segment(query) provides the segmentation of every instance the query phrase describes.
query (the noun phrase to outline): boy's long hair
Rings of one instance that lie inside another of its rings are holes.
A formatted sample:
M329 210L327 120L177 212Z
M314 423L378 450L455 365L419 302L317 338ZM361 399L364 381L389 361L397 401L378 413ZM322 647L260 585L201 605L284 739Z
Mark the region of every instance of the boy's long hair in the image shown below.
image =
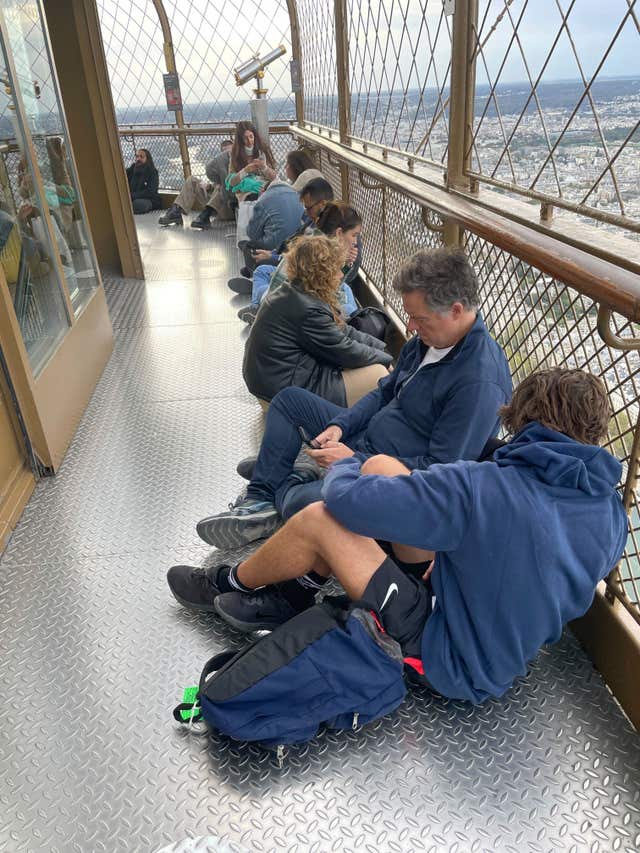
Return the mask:
M258 157L260 153L264 153L267 165L275 170L275 161L269 145L262 140L259 133L253 124L249 121L241 121L237 125L230 157L230 168L231 172L236 173L245 167L249 161ZM244 133L247 129L254 133L254 146L252 154L249 158L245 152L244 139Z
M344 260L344 250L337 241L321 235L296 238L292 243L286 254L286 267L288 280L300 286L303 291L314 295L327 304L331 309L335 322L339 325L343 325L338 297L338 288L340 283L337 279L337 274L341 271Z
M515 390L510 403L501 408L500 415L505 428L512 434L519 432L528 422L537 421L546 427L562 433L583 444L599 445L606 436L612 412L605 384L601 379L583 370L558 368L537 371L521 382Z

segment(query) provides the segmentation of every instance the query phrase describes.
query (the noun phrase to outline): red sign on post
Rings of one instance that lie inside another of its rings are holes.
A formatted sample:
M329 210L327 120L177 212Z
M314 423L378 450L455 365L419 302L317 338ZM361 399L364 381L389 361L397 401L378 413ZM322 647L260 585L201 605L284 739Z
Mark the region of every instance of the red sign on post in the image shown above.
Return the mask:
M167 73L163 74L163 78L167 107L168 111L182 111L182 102L179 84L179 79L177 73Z

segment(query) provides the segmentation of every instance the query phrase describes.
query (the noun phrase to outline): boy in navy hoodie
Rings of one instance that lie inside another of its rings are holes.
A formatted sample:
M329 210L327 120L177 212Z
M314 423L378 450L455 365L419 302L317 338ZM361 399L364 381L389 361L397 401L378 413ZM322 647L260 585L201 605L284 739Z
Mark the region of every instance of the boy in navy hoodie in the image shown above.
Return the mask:
M365 600L377 613L381 623L434 688L445 696L478 702L505 692L543 645L557 641L565 623L587 612L597 585L621 558L627 537L627 520L617 488L622 465L599 445L606 435L611 413L604 382L584 371L555 368L531 375L515 390L511 403L501 409L503 424L514 437L486 462L461 461L412 471L392 457L346 458L333 465L323 484L323 499L300 512L254 554L236 567L218 569L217 586L223 589L231 573L246 591L219 594L214 608L227 621L241 628L237 604L245 598L259 599L274 584L286 582L310 572L322 577L336 576L352 600ZM422 578L401 569L394 546L383 549L378 540L395 543L425 565L435 551L435 559Z

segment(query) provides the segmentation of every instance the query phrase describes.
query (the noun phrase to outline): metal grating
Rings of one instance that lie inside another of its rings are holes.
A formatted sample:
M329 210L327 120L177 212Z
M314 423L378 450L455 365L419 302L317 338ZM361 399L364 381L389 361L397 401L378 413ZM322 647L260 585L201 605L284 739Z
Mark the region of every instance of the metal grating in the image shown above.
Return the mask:
M596 331L597 304L546 274L473 234L467 233L465 247L478 274L482 289L482 311L488 327L508 356L515 384L537 369L557 365L584 369L603 378L607 385L613 409L607 447L624 464L623 483L630 474L635 477L635 462L631 464L633 439L640 411L638 400L640 389L640 356L637 351L626 352L612 349L601 340ZM622 584L625 593L636 608L640 608L640 565L638 547L640 536L640 515L635 497L630 508L630 536L620 568L613 580ZM637 335L639 329L624 318L614 316L615 334L628 338Z
M302 71L304 86L305 120L332 128L338 128L338 95L334 5L333 0L297 0L298 16L302 58Z
M374 0L367 3L349 0L348 5L350 23L349 54L350 72L352 135L424 157L440 165L445 161L448 144L449 92L451 60L451 18L447 16L442 0L418 0L411 2Z
M288 52L268 67L264 82L270 93L272 120L288 120L295 117L295 106L290 90L289 62L291 58L290 24L286 0L273 0L269 5L253 0L230 0L214 5L198 0L183 2L165 0L164 5L169 19L184 108L185 121L198 124L231 122L247 118L252 84L236 88L231 70L255 54L262 54L282 43ZM172 124L174 116L166 108L162 75L165 70L162 32L152 0L99 0L98 5L106 57L119 125Z
M597 219L609 214L618 217L616 224L640 227L640 197L638 193L637 164L640 153L640 78L613 79L634 73L630 60L640 50L640 22L635 0L614 0L593 9L576 0L481 0L475 48L477 86L472 141L472 173L482 181L494 182L532 197L547 196Z
M496 850L502 853L635 853L640 845L640 742L587 658L570 634L539 654L528 671L503 698L475 707L415 690L395 713L356 732L326 731L307 745L289 752L281 769L270 752L211 733L202 735L177 727L170 711L210 655L245 640L214 617L185 611L168 594L163 572L173 562L209 563L223 555L209 551L196 537L193 522L205 513L222 509L242 484L234 471L237 459L257 448L263 416L241 381L244 329L234 313L245 300L229 295L225 278L237 272L238 256L222 222L210 232L158 229L153 214L135 218L144 257L166 276L146 283L107 278L104 286L116 329L114 350L57 477L40 481L0 563L0 683L0 849L9 853L205 853L479 853ZM176 270L192 272L191 280L172 277Z

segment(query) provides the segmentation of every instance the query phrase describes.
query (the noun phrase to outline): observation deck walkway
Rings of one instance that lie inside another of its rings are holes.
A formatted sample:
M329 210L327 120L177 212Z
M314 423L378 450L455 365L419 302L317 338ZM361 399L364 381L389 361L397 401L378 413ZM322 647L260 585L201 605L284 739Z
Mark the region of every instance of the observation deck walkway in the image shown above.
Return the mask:
M213 616L192 614L173 601L165 581L166 568L176 562L202 563L212 555L195 534L195 520L226 505L243 484L234 472L237 460L257 448L263 420L259 407L244 388L240 366L246 329L235 315L244 298L232 296L224 283L237 272L238 258L228 224L219 224L209 233L158 229L155 214L136 218L148 282L106 278L106 287L117 345L58 475L40 482L0 562L0 850L75 853L149 853L175 849L185 837L221 837L233 851L422 851L531 853L637 851L640 847L640 741L572 635L538 655L529 672L503 699L477 707L414 691L396 713L355 733L323 734L307 746L289 752L282 769L264 749L178 728L170 716L184 686L196 682L203 662L218 650L244 640ZM198 851L218 849L203 842Z

